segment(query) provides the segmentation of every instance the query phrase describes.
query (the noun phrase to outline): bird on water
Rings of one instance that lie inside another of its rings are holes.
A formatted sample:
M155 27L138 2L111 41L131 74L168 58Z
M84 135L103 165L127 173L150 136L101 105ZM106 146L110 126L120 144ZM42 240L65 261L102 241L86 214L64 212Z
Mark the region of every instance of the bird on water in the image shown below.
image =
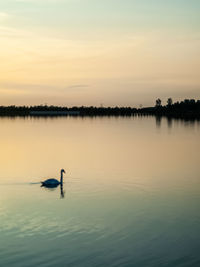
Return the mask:
M59 182L58 180L53 178L49 179L46 180L41 182L43 184L40 186L51 187L58 187L56 186L61 185L62 187L63 183L63 173L65 173L65 170L63 169L61 169L61 173L60 180Z

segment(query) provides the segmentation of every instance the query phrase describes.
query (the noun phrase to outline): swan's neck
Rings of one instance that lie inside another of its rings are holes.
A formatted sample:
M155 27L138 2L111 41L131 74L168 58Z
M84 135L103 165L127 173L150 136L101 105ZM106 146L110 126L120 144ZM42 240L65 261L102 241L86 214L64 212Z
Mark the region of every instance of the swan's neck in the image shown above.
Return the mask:
M60 183L62 186L63 182L63 172L61 172Z

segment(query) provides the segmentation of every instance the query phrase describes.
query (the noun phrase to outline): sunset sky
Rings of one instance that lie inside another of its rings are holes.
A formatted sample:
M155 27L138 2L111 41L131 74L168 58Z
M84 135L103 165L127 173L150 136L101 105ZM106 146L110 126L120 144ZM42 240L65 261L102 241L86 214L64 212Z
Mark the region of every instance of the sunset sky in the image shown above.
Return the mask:
M125 106L154 105L155 100L158 96L165 102L168 97L178 100L186 98L200 98L200 0L194 0L0 0L0 105L18 105L51 104L72 106L77 105L121 105Z

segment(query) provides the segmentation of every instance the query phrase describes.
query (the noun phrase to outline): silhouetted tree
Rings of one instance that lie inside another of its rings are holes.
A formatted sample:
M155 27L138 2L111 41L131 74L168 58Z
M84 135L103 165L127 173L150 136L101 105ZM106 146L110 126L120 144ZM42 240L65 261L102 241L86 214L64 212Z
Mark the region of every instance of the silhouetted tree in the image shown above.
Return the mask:
M168 107L172 105L173 103L172 98L168 98L167 103Z
M156 101L156 105L154 106L159 107L160 107L162 102L160 98L159 97Z

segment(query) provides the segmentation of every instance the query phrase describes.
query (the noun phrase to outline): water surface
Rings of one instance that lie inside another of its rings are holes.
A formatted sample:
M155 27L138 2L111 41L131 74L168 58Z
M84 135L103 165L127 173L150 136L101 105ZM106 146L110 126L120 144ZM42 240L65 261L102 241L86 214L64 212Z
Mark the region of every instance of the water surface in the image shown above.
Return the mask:
M200 241L200 216L199 212L200 198L200 124L196 122L187 122L176 120L157 119L153 117L105 118L63 118L0 118L0 125L0 266L103 266L146 266L150 267L163 266L200 266L200 257L199 253ZM64 199L59 187L54 190L41 188L39 182L47 178L59 178L59 170L63 167L66 172L64 179Z

